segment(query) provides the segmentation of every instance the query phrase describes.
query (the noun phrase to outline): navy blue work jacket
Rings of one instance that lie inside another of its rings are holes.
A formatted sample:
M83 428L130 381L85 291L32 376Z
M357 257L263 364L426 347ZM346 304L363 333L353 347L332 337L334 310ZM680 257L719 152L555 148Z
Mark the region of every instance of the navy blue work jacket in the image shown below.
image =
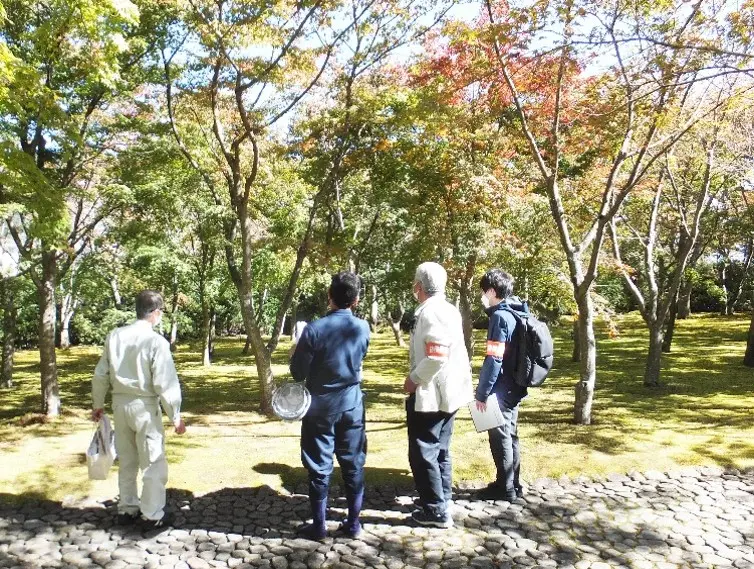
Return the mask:
M478 401L486 402L488 397L493 393L497 396L501 409L504 404L509 408L515 407L527 394L527 389L517 384L512 376L514 362L513 357L512 340L516 325L515 317L505 307L521 312L529 312L526 303L515 302L513 299L509 299L486 310L489 320L485 359L480 372L480 377L475 397Z
M307 415L314 416L329 415L346 411L354 408L362 403L362 395L360 385L362 377L362 363L368 348L370 336L369 326L365 321L353 315L351 309L342 309L329 312L326 316L307 325L300 338L290 363L290 371L295 381L304 381L312 396L312 403Z

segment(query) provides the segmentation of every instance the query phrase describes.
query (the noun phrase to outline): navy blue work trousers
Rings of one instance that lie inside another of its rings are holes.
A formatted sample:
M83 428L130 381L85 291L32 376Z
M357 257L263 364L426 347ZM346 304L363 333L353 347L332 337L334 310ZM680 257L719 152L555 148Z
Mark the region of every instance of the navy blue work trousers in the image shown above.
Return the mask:
M365 414L363 404L352 409L331 415L303 417L301 431L301 454L303 466L307 469L309 478L309 496L312 501L327 500L329 483L333 468L333 455L335 455L341 468L346 494L351 497L364 491L364 467L366 456Z
M452 467L450 449L450 442L453 431L455 413L437 412L416 412L415 407L415 395L411 395L406 401L409 460L417 491L423 506L427 512L434 516L442 516L446 513L447 502L452 496Z

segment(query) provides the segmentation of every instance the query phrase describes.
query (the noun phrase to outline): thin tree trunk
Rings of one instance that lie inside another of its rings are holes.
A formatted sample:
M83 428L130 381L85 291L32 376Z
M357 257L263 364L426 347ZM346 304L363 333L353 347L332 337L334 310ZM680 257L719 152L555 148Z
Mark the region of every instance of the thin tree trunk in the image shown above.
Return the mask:
M572 327L573 348L572 352L571 361L576 362L580 361L580 344L579 323L578 316L574 321Z
M752 311L752 318L750 323L750 327L748 333L747 346L743 362L744 365L748 367L754 367L754 308Z
M70 348L70 323L77 307L78 301L73 298L73 282L71 282L71 289L67 292L62 291L62 286L61 289L61 293L63 293L63 299L61 305L60 316L61 320L60 335L60 348L65 350Z
M660 385L661 362L663 341L663 334L662 325L657 323L652 323L649 327L649 349L645 368L644 381L644 385L650 387L655 387Z
M468 291L461 291L459 295L459 309L462 319L462 325L464 337L464 341L469 359L470 361L473 356L473 313Z
M677 319L687 319L691 313L691 298L693 286L692 280L688 278L684 278L679 295L679 300L677 304Z
M0 384L2 387L9 388L13 386L14 356L15 352L16 328L17 310L15 304L15 295L12 281L8 279L3 279L0 283L0 287L2 291L4 310L3 327L2 370L2 375L0 378Z
M586 293L577 290L578 318L578 338L580 349L580 376L575 389L574 421L578 424L587 425L591 424L591 412L596 384L596 341L594 331L594 310L590 293L587 289Z
M727 263L723 262L720 269L720 277L721 287L723 291L723 297L721 303L720 315L727 315L729 294L727 283Z
M402 303L399 303L397 309L398 315L398 319L393 319L392 314L390 314L390 323L396 342L399 347L405 347L405 342L402 335L401 323L405 314L405 309Z
M56 311L55 295L56 279L56 261L54 252L43 252L41 261L42 275L39 283L38 292L40 312L38 324L38 336L40 359L40 368L42 403L41 411L51 417L59 415L61 404L60 400L55 347Z
M295 326L297 322L298 308L298 302L293 302L291 308L290 331L290 340L292 341L294 336Z
M372 284L371 289L371 296L372 298L370 306L370 327L372 332L376 332L378 327L380 318L379 301L379 292L376 286Z
M169 340L171 352L175 352L177 348L178 319L179 309L179 295L178 280L177 276L174 276L173 283L173 293L171 317L171 324Z
M119 289L118 281L117 280L117 276L113 275L110 280L110 285L113 297L114 303L116 308L120 309L122 306L122 298Z
M265 344L260 330L257 324L254 308L252 278L253 237L254 229L245 210L240 212L242 244L242 265L240 286L238 291L241 304L241 310L247 335L247 344L253 349L258 377L260 384L260 411L269 416L273 415L271 402L274 385L274 377L271 366L270 354Z
M673 336L678 315L679 299L677 294L676 297L671 306L670 312L664 335L662 346L662 353L671 353Z
M211 335L212 331L211 329L212 321L210 309L205 300L202 304L202 327L203 349L203 353L202 362L203 366L207 367L211 365Z

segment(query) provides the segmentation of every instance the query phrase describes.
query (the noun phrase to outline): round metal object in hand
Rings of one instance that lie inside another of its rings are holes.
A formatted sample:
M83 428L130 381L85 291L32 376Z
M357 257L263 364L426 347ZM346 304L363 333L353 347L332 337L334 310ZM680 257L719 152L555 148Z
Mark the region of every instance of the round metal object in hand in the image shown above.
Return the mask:
M272 406L273 410L278 417L287 421L297 421L303 419L311 404L311 396L303 383L293 382L287 382L280 385L274 392L272 398Z

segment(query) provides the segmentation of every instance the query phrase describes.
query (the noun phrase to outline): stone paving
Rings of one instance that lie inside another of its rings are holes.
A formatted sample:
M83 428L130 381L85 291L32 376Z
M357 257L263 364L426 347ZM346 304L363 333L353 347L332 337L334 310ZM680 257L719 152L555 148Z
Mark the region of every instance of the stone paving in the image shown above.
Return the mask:
M365 530L359 540L333 539L315 542L297 538L295 531L309 513L306 495L282 493L269 488L226 489L199 497L171 491L169 501L177 513L176 528L146 533L114 526L113 503L69 505L30 499L12 505L6 496L0 495L0 567L104 567L108 569L164 568L207 569L214 567L294 569L323 568L436 569L538 567L573 569L734 567L738 569L754 568L754 474L703 468L667 473L652 472L612 475L601 481L582 479L540 480L531 485L525 498L512 503L473 500L471 492L458 489L453 514L457 526L448 530L417 527L409 519L413 498L407 493L388 488L370 490L364 513ZM345 502L335 489L330 508L330 530L345 516Z

